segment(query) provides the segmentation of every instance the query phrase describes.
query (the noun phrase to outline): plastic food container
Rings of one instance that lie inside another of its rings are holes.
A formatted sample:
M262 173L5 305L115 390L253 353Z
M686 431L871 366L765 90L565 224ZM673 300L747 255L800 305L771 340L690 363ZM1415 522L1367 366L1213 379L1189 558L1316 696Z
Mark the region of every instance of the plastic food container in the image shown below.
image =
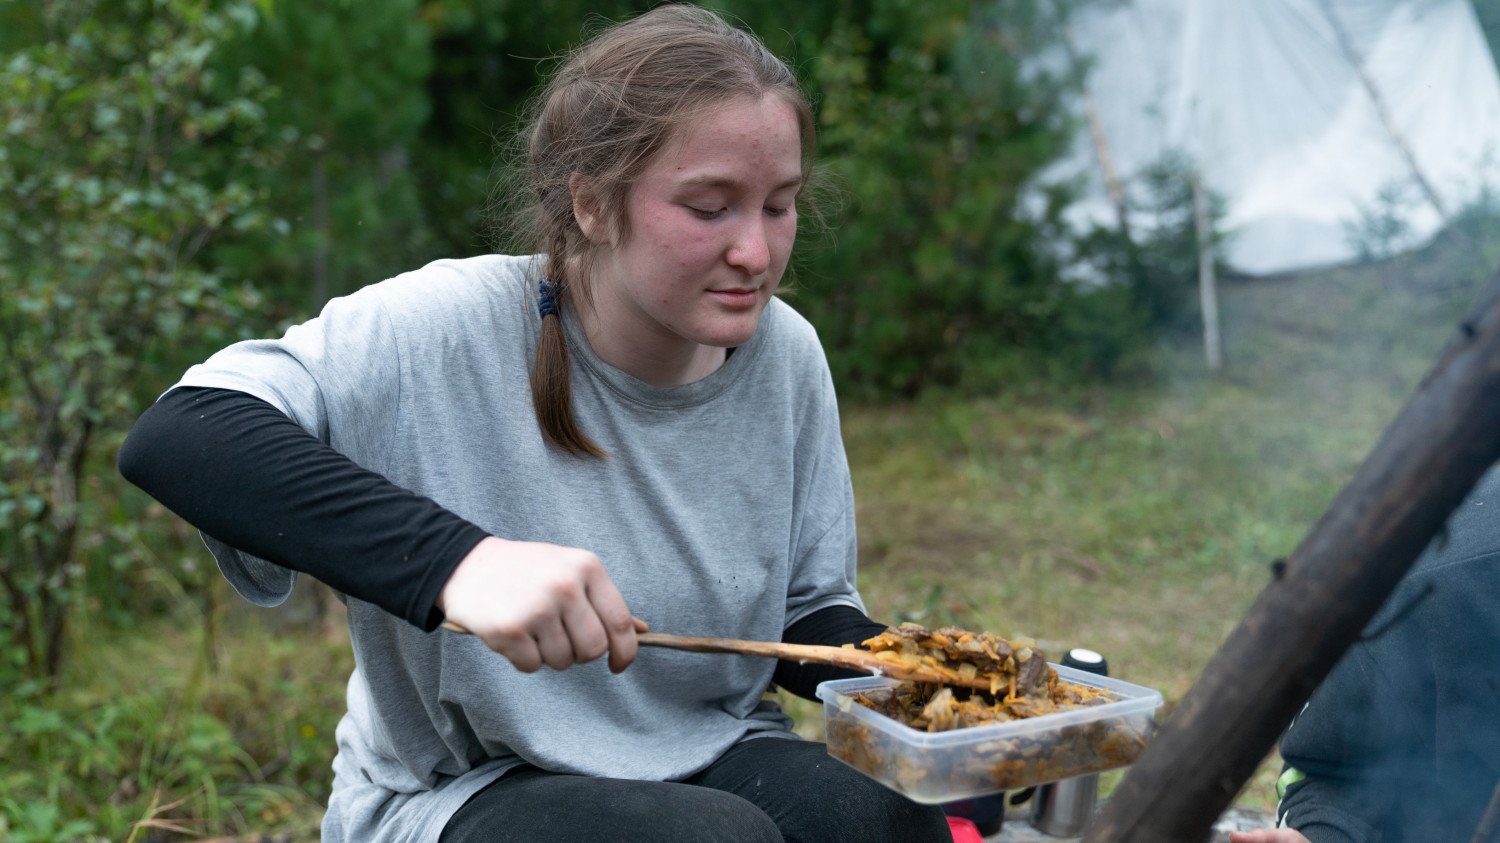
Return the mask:
M931 733L914 729L867 708L850 696L858 692L876 698L898 683L888 678L872 677L822 682L816 692L823 702L828 753L919 803L934 804L1024 787L1125 766L1137 757L1155 729L1154 714L1163 702L1159 691L1053 664L1062 680L1109 691L1114 701L1005 723Z

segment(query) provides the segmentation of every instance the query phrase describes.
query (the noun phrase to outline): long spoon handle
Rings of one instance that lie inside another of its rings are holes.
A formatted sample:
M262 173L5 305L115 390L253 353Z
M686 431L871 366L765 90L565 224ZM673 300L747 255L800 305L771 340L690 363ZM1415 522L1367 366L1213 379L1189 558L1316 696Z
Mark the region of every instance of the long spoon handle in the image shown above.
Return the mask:
M771 657L801 663L816 663L905 680L963 686L989 691L989 682L978 678L966 679L920 665L880 659L870 651L842 647L688 636L648 632L636 635L638 643L644 646L662 647L695 652L736 654Z
M655 632L641 632L636 635L639 645L695 652L761 656L802 663L816 663L905 680L961 686L989 691L989 681L981 678L966 679L920 665L880 659L870 651L842 647L706 637L697 637ZM442 625L451 631L468 634L468 630L450 620Z
M640 645L706 653L722 653L772 657L802 663L808 662L868 671L875 666L888 664L877 660L872 652L831 646L793 644L788 643L705 637L696 637L654 632L637 634L637 640Z

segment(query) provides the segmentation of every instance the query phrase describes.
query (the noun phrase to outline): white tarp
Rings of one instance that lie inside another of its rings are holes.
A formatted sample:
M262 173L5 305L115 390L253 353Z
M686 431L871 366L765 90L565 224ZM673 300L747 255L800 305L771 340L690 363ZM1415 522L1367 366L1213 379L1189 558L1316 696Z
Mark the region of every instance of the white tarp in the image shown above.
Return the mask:
M1500 188L1500 78L1468 0L1113 0L1099 0L1074 14L1071 33L1079 52L1094 57L1087 83L1116 171L1131 191L1140 192L1139 172L1174 150L1195 161L1205 185L1226 200L1224 226L1231 235L1225 261L1238 271L1260 274L1350 261L1360 255L1349 227L1384 207L1399 214L1407 230L1397 248L1420 245L1441 227L1443 218L1421 189L1398 144L1404 142L1449 215L1474 201L1483 187ZM1075 152L1049 174L1086 177L1089 190L1069 211L1070 220L1114 226L1115 216L1088 131L1081 131ZM1339 40L1340 27L1376 93L1375 97Z

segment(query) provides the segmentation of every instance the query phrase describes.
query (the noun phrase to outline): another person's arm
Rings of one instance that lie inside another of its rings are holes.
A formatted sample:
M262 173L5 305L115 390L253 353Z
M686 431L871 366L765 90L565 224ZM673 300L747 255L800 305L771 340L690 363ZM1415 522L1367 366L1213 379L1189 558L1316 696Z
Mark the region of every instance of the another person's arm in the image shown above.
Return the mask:
M1395 820L1393 809L1402 788L1411 786L1413 778L1430 774L1430 766L1420 762L1427 743L1420 734L1422 688L1425 684L1425 650L1408 637L1409 627L1397 624L1355 644L1318 687L1282 738L1280 747L1285 766L1278 782L1278 826L1293 829L1302 836L1284 838L1319 843L1362 843L1381 839L1381 830ZM1410 598L1396 597L1388 609L1398 615Z

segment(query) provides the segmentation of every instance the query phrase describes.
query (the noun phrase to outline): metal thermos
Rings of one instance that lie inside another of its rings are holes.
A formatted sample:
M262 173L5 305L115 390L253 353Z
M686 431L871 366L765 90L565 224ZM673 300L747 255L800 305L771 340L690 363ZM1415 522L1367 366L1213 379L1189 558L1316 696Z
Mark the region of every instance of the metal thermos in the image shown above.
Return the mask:
M1039 786L1033 798L1032 825L1045 834L1061 837L1075 837L1083 835L1091 826L1098 799L1098 774L1090 774ZM1076 648L1067 653L1061 664L1079 670L1108 676L1107 663L1102 655L1092 650Z

